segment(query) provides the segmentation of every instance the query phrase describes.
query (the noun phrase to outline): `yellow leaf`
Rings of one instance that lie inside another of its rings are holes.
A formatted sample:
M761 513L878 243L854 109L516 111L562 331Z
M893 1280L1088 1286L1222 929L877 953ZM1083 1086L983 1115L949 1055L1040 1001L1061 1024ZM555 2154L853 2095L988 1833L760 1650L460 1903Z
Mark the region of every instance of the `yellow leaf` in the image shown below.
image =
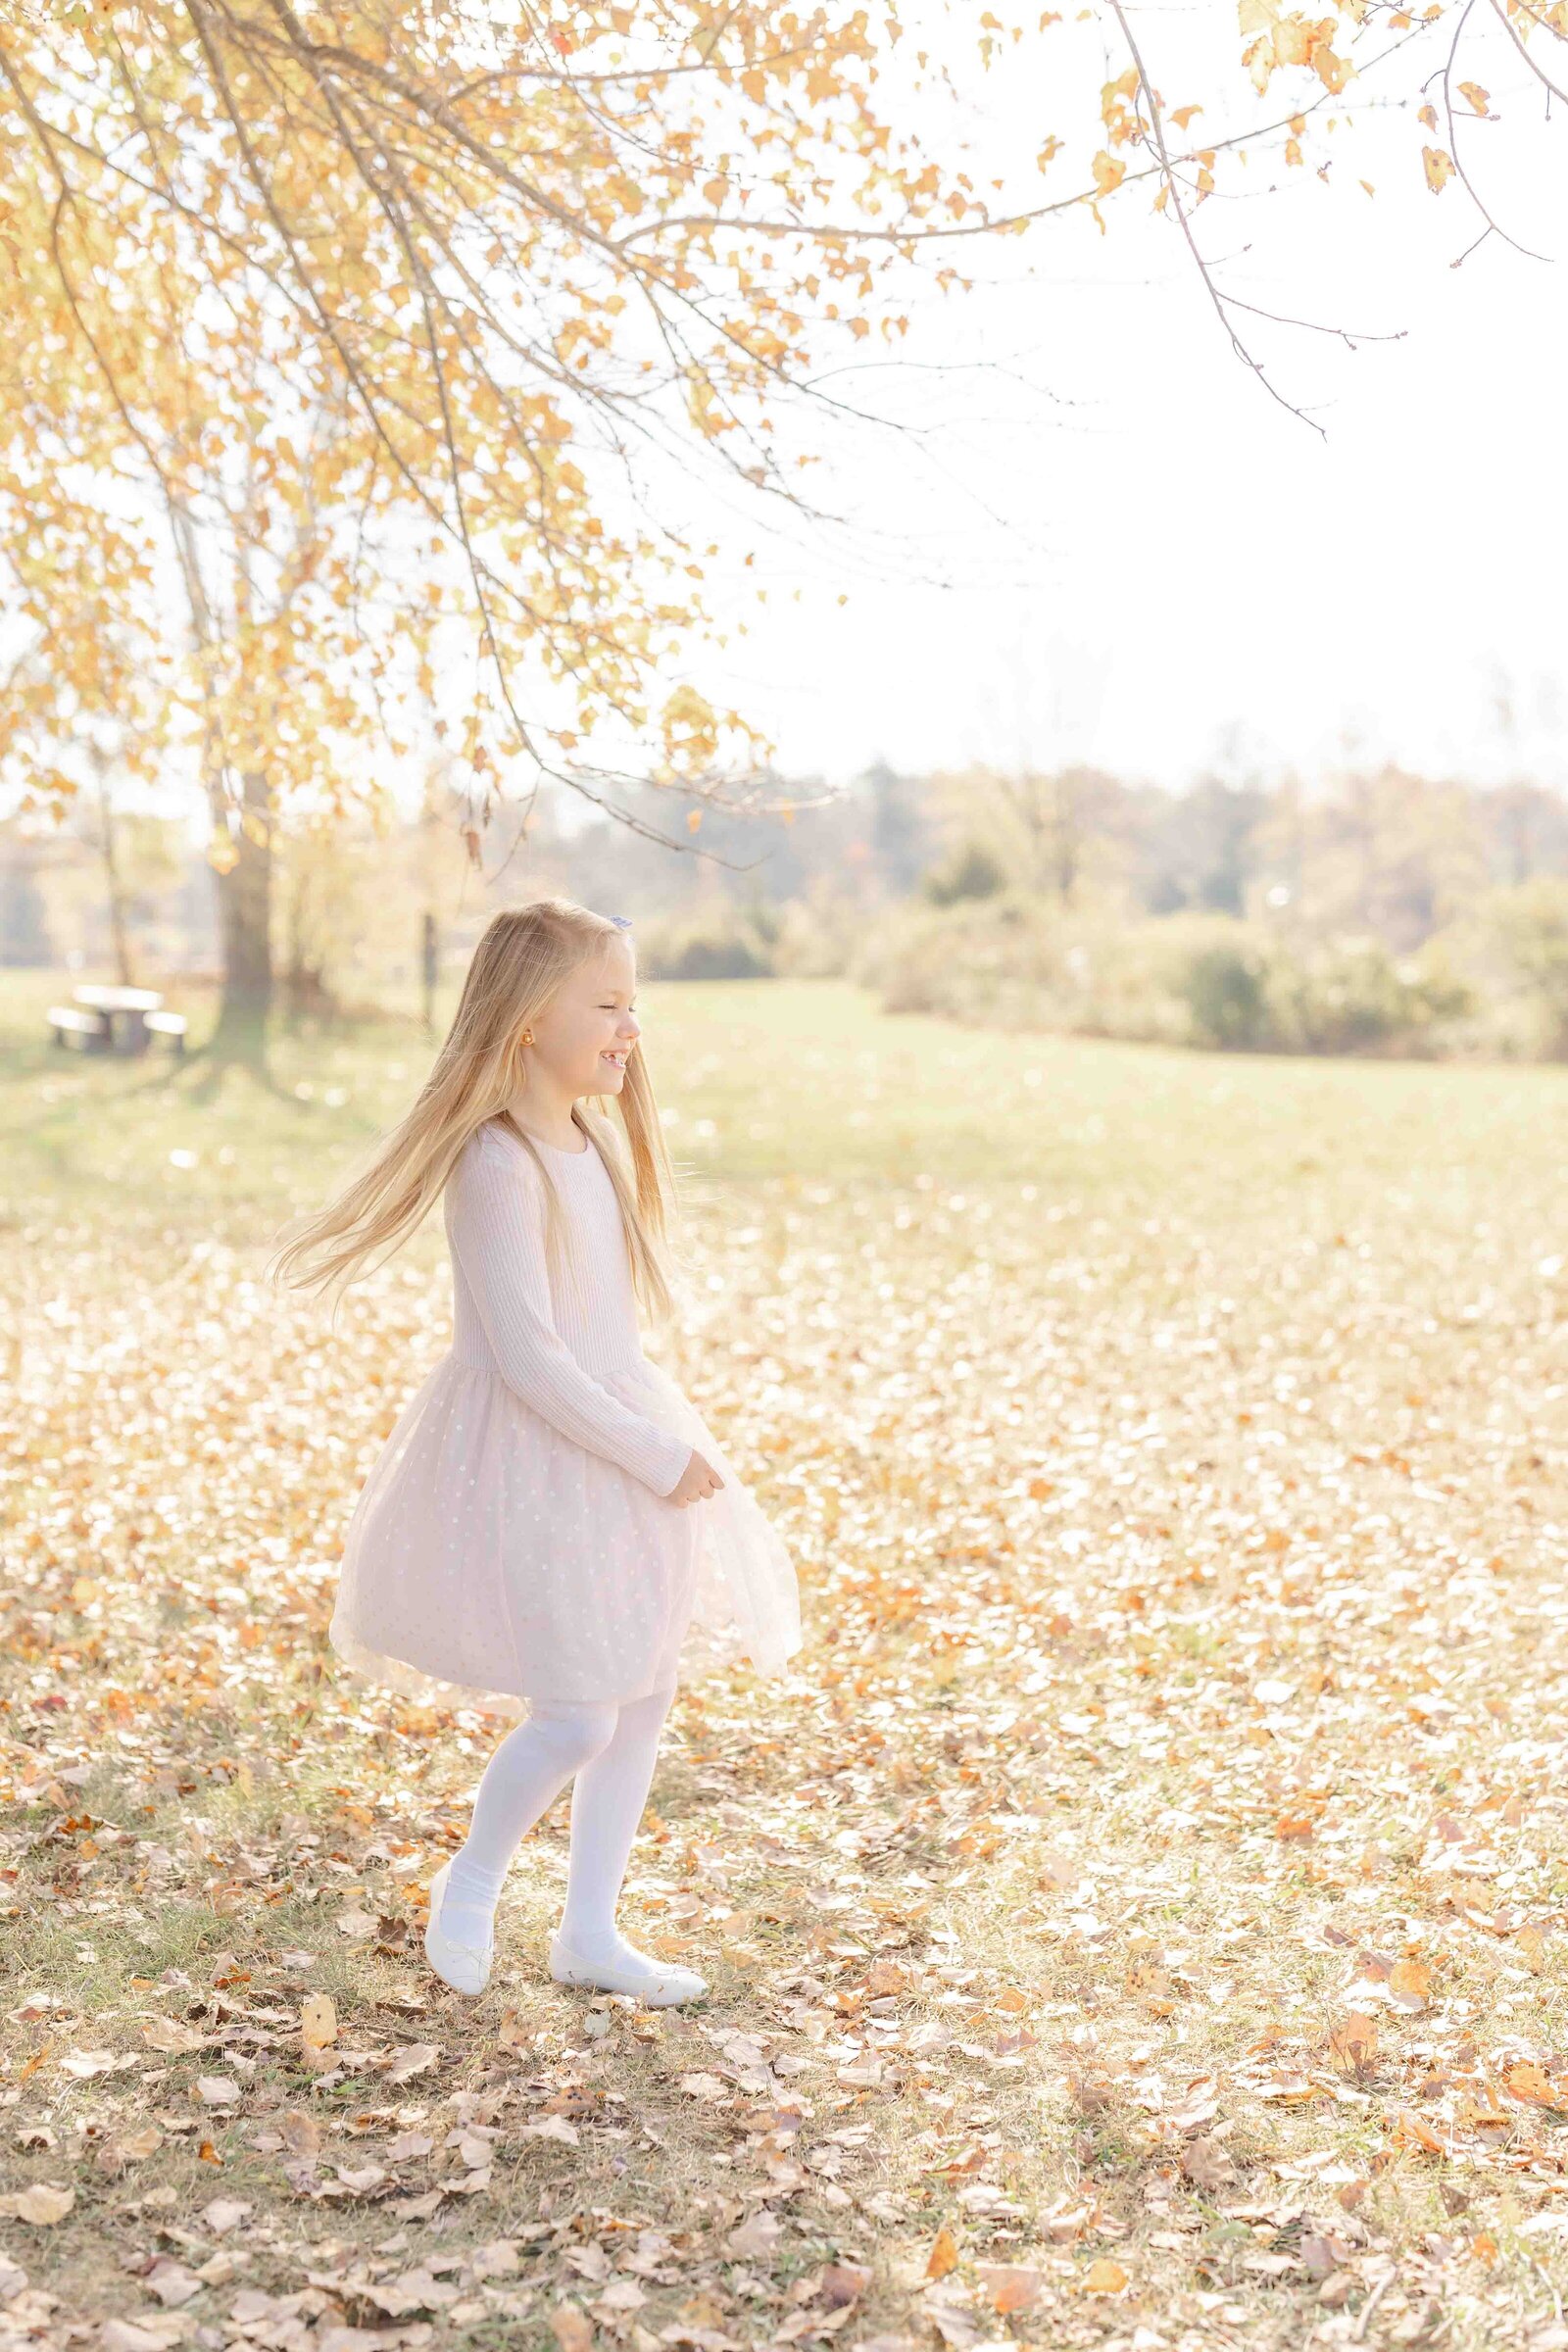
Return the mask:
M1351 2012L1332 2034L1329 2042L1330 2053L1342 2067L1366 2065L1376 2052L1378 2032L1375 2020L1360 2012Z
M1458 85L1460 91L1478 115L1486 116L1490 105L1490 94L1484 87L1473 81L1466 80Z
M976 2277L997 2312L1003 2316L1025 2308L1039 2298L1044 2276L1039 2270L1023 2266L1001 2264L976 2264Z
M562 2301L556 2305L549 2318L549 2325L562 2352L588 2352L594 2340L594 2329L585 2312L575 2303Z
M1406 2002L1416 2004L1424 2003L1430 1991L1431 1972L1425 1964L1417 1960L1403 1959L1394 1965L1388 1980L1391 1991Z
M1514 2097L1540 2104L1546 2105L1555 2103L1552 2083L1542 2068L1533 2062L1519 2062L1505 2071L1503 2078L1504 2085Z
M1428 2153L1443 2153L1444 2144L1436 2132L1412 2110L1400 2109L1393 2112L1389 2119L1392 2144L1398 2149L1416 2149Z
M1091 168L1099 195L1104 196L1115 189L1125 175L1125 164L1120 160L1111 158L1105 150L1100 150L1093 159Z
M1531 1922L1520 1929L1513 1939L1514 1947L1523 1963L1534 1972L1539 1973L1543 1962L1544 1950L1544 1939L1540 1928Z
M930 2278L939 2278L949 2274L958 2263L958 2250L951 2230L943 2224L931 2248L924 2276Z
M1081 2291L1092 2294L1120 2295L1129 2284L1129 2274L1116 2262L1108 2258L1101 2258L1095 2261L1081 2282Z
M330 1995L319 1992L310 1992L303 1999L300 2012L302 2040L308 2049L324 2049L337 2037L338 2026L335 2005Z
M1451 160L1445 150L1426 145L1423 149L1423 159L1427 182L1432 192L1440 192L1447 180L1452 176L1453 167Z
M1331 93L1338 94L1343 91L1355 70L1348 61L1339 57L1328 42L1324 41L1314 47L1311 60L1320 79Z

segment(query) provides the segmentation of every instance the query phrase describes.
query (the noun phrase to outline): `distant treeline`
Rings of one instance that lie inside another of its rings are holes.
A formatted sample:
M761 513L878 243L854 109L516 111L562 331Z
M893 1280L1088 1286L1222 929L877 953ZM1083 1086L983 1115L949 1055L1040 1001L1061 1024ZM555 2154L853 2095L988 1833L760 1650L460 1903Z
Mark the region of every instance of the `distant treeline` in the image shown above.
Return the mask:
M852 975L895 1006L982 1021L1242 1050L1568 1056L1568 800L1529 780L1487 789L1381 765L1309 784L1212 775L1174 793L1080 765L1017 776L984 768L915 777L875 766L840 792L769 778L758 801L793 803L792 814L750 819L705 807L695 830L679 798L649 794L636 812L699 858L605 818L563 824L561 804L539 803L513 852L471 866L460 843L458 813L432 804L417 822L315 824L278 840L272 950L285 1006L312 1014L416 1007L428 938L451 977L495 906L553 889L633 917L643 971L652 979ZM143 815L120 817L105 838L101 811L84 810L77 825L40 837L0 825L0 962L142 978L215 966L220 954L208 866L177 826ZM130 972L111 971L111 942L123 943Z
M793 899L741 902L659 926L642 941L645 969L667 977L840 971L877 990L886 1005L980 1022L1246 1051L1568 1057L1568 803L1528 781L1486 790L1384 766L1314 789L1208 778L1181 795L1133 786L1090 767L1020 779L981 771L913 785L873 775L838 874L809 877Z

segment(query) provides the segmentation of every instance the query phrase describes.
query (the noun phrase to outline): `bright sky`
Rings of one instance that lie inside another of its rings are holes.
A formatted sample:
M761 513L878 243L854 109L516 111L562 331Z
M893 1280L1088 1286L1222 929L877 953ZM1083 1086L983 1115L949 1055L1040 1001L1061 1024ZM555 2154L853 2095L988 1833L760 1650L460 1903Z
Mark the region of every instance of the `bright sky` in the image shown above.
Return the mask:
M820 388L904 430L780 403L779 425L829 460L798 478L839 521L812 526L752 493L694 485L689 466L649 484L648 513L726 551L710 575L709 608L732 631L726 651L695 643L683 672L773 735L783 774L842 784L881 758L900 769L1085 760L1174 787L1203 770L1317 773L1343 760L1393 756L1428 772L1488 782L1524 774L1568 790L1568 478L1561 418L1568 366L1568 128L1546 122L1543 91L1487 7L1471 12L1455 75L1482 83L1501 121L1462 120L1460 153L1499 224L1547 259L1527 259L1494 234L1455 268L1484 225L1459 182L1430 193L1421 158L1417 81L1441 66L1447 33L1357 81L1314 118L1305 170L1258 149L1243 174L1220 159L1217 192L1193 217L1200 247L1228 290L1263 308L1391 340L1358 342L1235 315L1275 386L1325 427L1322 435L1279 405L1234 354L1173 221L1151 214L1151 182L1106 202L1107 235L1081 207L1015 236L942 244L936 256L985 282L945 299L909 280L911 331L891 359L860 343ZM949 172L966 168L999 213L1076 192L1098 134L1098 89L1127 62L1077 17L1033 36L999 72L964 66L958 102L879 85L884 114L920 134ZM1166 109L1202 100L1193 138L1278 120L1319 86L1283 74L1259 101L1242 69L1234 0L1135 0L1128 15ZM947 57L973 61L976 0L901 0L904 21ZM446 666L440 698L457 718L474 676L466 654ZM1532 47L1558 82L1568 79L1568 46L1539 35ZM1034 157L1051 131L1073 141L1042 178ZM416 799L421 761L408 761L393 788Z
M998 281L981 294L928 301L900 355L918 365L838 377L835 386L887 414L939 425L923 442L858 431L817 499L853 516L854 531L768 549L770 592L721 682L777 740L781 766L842 781L880 756L897 767L1082 758L1173 785L1211 761L1314 769L1350 752L1488 781L1522 772L1568 787L1568 660L1563 563L1568 508L1560 409L1568 373L1568 128L1544 125L1542 91L1484 11L1454 72L1487 86L1504 119L1462 125L1461 153L1498 222L1548 259L1526 260L1494 234L1456 270L1451 265L1484 225L1457 180L1436 196L1425 185L1414 106L1365 115L1321 141L1302 172L1258 155L1195 215L1200 246L1232 293L1280 312L1401 340L1358 345L1240 317L1273 382L1325 426L1326 440L1273 401L1234 355L1175 229L1149 215L1150 187L1111 201L1103 238L1085 210L989 246L949 249L966 270ZM1230 0L1131 12L1150 74L1170 108L1228 84L1250 122L1289 113L1304 82L1282 74L1260 104L1246 84ZM975 81L986 110L981 152L1033 151L1074 109L1035 70ZM1404 94L1443 58L1436 45L1346 95ZM1019 172L1025 202L1082 184ZM1516 703L1512 737L1498 723L1499 683ZM1542 61L1561 79L1568 52L1542 40ZM1326 185L1311 169L1325 151L1340 157ZM1092 37L1064 25L1044 40Z

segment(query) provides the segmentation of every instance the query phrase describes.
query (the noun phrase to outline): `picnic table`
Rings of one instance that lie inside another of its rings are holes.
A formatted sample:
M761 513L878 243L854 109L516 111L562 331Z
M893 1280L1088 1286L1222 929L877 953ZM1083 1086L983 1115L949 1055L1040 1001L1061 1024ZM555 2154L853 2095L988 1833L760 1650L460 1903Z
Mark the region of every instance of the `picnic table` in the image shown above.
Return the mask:
M176 1051L184 1047L185 1016L164 1010L161 991L110 984L82 983L73 990L73 1006L51 1006L48 1017L57 1041L63 1044L68 1034L76 1036L82 1046L134 1054L145 1051L156 1035L167 1036Z

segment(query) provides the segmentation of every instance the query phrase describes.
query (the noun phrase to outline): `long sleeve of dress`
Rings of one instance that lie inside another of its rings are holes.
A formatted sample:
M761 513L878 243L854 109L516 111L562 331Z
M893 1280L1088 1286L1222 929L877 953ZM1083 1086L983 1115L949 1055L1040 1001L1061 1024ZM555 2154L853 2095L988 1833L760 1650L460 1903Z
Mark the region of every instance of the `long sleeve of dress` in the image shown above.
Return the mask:
M678 1482L691 1452L688 1443L619 1401L578 1362L553 1325L542 1212L536 1178L515 1156L480 1139L465 1149L448 1178L448 1234L506 1383L528 1404L575 1444L623 1467L660 1495L667 1495Z

